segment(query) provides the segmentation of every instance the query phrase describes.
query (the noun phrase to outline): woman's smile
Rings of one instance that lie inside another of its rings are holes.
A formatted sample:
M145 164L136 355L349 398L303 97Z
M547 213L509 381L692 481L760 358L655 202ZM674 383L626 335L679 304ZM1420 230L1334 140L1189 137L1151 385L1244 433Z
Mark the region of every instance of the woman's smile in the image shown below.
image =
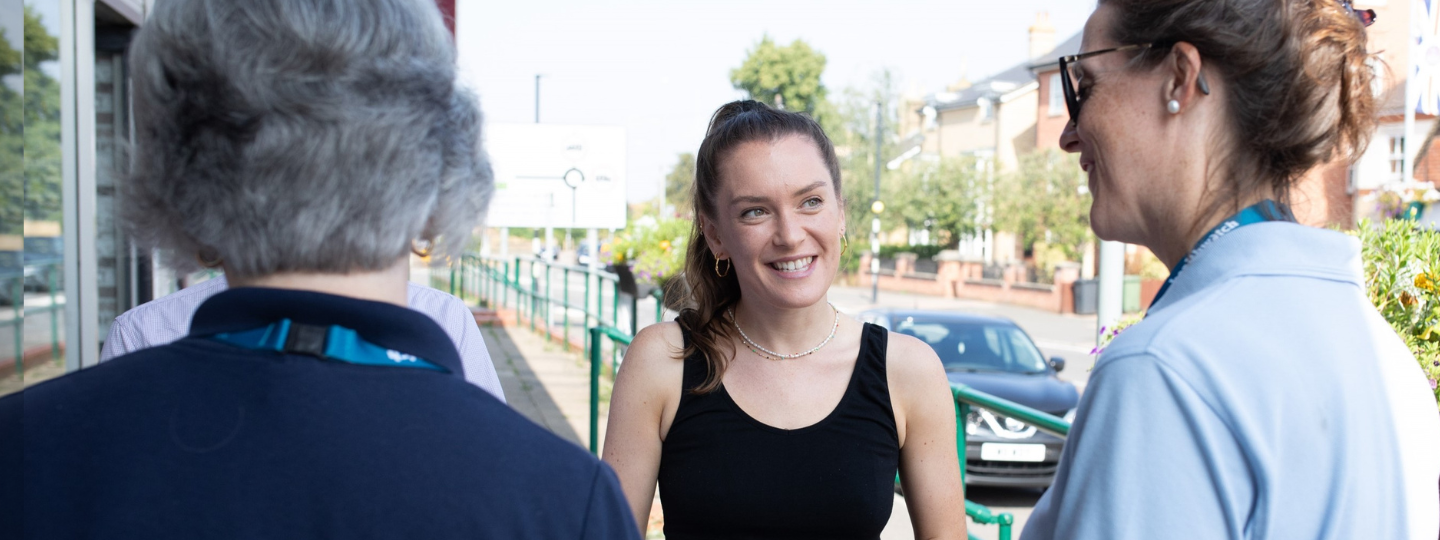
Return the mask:
M807 277L813 273L814 268L814 264L817 258L814 256L805 256L769 263L767 266L774 270L776 274L783 278L792 279L798 279Z

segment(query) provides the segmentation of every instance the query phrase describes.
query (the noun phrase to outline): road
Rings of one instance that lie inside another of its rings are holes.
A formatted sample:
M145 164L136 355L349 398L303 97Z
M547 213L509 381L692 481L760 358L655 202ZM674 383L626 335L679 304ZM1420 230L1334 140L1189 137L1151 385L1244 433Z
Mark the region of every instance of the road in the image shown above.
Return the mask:
M853 316L867 309L882 308L924 309L971 313L1008 318L1016 323L1029 334L1047 357L1060 357L1065 359L1066 367L1060 374L1060 379L1073 382L1082 392L1095 358L1088 353L1095 347L1096 321L1095 316L1080 316L1054 313L1026 307L923 295L883 291L879 292L878 302L871 302L871 288L832 286L828 298L841 312Z

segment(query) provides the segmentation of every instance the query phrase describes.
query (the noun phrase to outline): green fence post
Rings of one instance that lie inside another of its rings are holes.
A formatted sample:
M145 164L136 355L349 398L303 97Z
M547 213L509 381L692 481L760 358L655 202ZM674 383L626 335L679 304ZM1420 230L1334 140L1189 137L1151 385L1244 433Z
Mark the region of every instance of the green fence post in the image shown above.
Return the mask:
M552 266L547 263L544 265L545 273L545 292L544 325L547 341L553 341L553 330L552 326L553 316L552 312L554 301L552 293L552 284L551 275Z
M999 524L999 540L1011 540L1012 536L1012 527L1014 519L1012 514L1008 513L1002 513L997 516Z
M60 355L58 344L58 311L56 301L56 292L57 286L55 272L55 267L52 266L47 269L47 281L49 289L50 311L50 328L52 360Z
M536 330L536 323L537 313L539 306L539 288L538 281L534 275L536 261L530 261L528 276L529 278L529 298L530 320L530 328L532 332Z
M656 301L656 312L655 323L657 324L663 322L664 310L664 293L662 288L657 287L652 293L652 295ZM638 335L638 328L636 332Z
M23 285L23 271L21 276L16 278L12 300L14 312L13 326L15 330L15 352L16 374L23 386L24 376L23 354L24 350L23 319L24 292Z
M448 267L450 267L448 288L450 295L455 296L456 294L456 274L455 269L453 263Z
M563 267L562 276L563 281L562 292L563 297L562 306L563 327L562 340L565 350L571 350L568 339L569 327L569 316L568 312L569 306L569 285L570 267Z
M968 415L970 410L969 404L963 403L956 399L956 420L957 436L956 438L960 472L963 488L965 479L967 462L967 454L966 452L967 440L966 428Z
M619 300L619 295L618 280L613 282L612 297L612 323L610 327L619 328L618 312ZM612 341L611 354L612 365L617 364L618 347ZM636 329L631 328L632 334Z
M583 304L582 313L583 327L588 328L590 325L590 303L591 281L594 276L593 270L587 266L585 277ZM589 357L591 344L587 337L584 341L585 346L584 353Z
M600 370L600 340L602 336L602 331L600 327L591 327L589 331L590 351L590 411L589 434L589 450L598 457L598 402Z

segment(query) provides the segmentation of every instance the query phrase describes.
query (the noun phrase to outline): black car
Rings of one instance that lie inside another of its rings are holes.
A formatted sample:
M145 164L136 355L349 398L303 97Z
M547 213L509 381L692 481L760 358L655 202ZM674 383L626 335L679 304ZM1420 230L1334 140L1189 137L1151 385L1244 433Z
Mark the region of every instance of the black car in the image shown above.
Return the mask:
M1013 322L1002 318L948 312L886 309L863 312L860 319L885 327L893 332L913 336L929 344L944 363L950 382L968 385L978 391L1071 420L1080 395L1073 384L1058 379L1057 374L1064 366L1064 359L1054 358L1047 362L1029 336ZM963 427L966 432L966 483L970 485L1047 488L1054 479L1064 440L1042 432L1023 422L986 410L972 408Z

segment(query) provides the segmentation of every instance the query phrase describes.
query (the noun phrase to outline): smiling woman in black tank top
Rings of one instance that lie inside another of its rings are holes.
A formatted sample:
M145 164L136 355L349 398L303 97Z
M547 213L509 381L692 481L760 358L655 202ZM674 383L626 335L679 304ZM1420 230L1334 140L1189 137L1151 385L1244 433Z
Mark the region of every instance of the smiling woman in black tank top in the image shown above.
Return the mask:
M900 472L917 538L965 538L964 504L956 450L953 404L942 365L928 345L843 316L825 301L843 250L844 214L837 160L830 142L814 120L751 101L729 103L716 113L699 152L695 184L696 225L687 252L685 277L692 295L676 322L648 326L636 336L615 384L603 456L616 470L640 526L645 527L658 481L668 538L877 538L892 514L893 478Z

